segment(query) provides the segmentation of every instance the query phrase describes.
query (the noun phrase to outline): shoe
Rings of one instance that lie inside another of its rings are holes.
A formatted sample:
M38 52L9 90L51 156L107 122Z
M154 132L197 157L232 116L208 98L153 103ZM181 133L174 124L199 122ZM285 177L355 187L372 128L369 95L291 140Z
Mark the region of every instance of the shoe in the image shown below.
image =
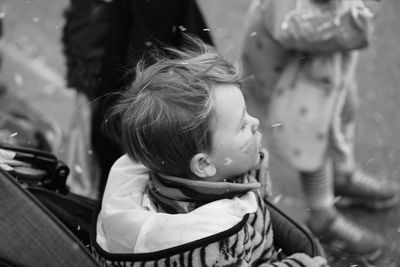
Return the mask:
M387 179L378 179L360 170L357 170L350 174L337 175L335 177L334 185L335 195L338 196L336 204L343 207L354 206L358 206L375 210L380 210L392 207L400 201L400 186L399 184Z
M319 240L330 252L351 254L355 256L364 257L370 261L373 261L377 259L383 254L384 240L378 235L348 220L339 214L336 214L334 218L323 225L325 226L318 225L318 222L309 220L307 224L311 231L316 235Z

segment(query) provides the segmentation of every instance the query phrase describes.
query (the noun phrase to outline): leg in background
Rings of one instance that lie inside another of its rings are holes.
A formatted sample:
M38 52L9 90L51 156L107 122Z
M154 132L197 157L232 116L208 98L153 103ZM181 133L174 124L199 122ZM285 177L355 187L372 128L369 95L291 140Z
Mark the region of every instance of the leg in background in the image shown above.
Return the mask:
M336 250L341 250L350 253L361 255L375 256L380 254L384 243L381 237L358 225L348 220L340 214L334 206L333 177L332 164L328 160L325 165L313 172L301 172L300 175L307 206L310 208L310 214L307 223L311 231L320 239L322 243Z

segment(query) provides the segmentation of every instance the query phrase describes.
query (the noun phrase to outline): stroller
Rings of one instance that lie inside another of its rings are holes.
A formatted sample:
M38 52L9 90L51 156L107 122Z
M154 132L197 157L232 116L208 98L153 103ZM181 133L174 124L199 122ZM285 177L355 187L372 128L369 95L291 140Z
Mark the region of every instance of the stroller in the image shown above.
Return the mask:
M95 229L93 222L99 207L98 201L71 193L66 185L69 169L63 162L59 160L51 153L40 150L0 143L0 156L3 160L0 170L0 201L1 205L0 220L0 233L2 237L0 244L0 266L100 266L100 262L96 260L90 250L97 246L95 240L90 241L90 228ZM272 204L268 203L275 231L274 244L282 249L285 254L291 254L297 252L303 252L312 256L325 255L318 242L305 230ZM104 258L111 257L108 255L100 255ZM118 254L111 255L115 259Z
M0 214L0 233L2 237L0 244L0 266L98 266L85 245L89 239L89 230L91 215L95 208L96 201L69 193L65 183L69 170L66 166L50 153L29 148L21 148L4 144L0 144L3 158L14 158L3 162L0 171L0 199L2 210Z

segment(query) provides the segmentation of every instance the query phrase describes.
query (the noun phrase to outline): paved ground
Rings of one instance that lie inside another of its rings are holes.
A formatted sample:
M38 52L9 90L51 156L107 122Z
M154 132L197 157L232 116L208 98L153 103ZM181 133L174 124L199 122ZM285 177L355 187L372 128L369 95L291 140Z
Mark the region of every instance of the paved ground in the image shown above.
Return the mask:
M0 80L29 99L39 108L50 114L63 128L67 139L71 115L74 109L73 102L74 95L63 89L63 77L65 70L60 43L61 29L63 24L62 10L68 4L68 0L0 0L0 15L5 21L5 37L0 47L6 54L3 69L0 75ZM400 180L400 142L398 138L400 131L400 51L400 2L396 0L383 0L373 41L370 48L363 53L358 69L359 85L361 100L361 108L358 118L356 153L359 164L368 171L384 179ZM210 26L212 33L221 52L233 59L237 58L237 41L240 37L242 21L249 0L199 0ZM371 213L361 210L343 211L350 217L369 228L380 233L386 238L388 247L387 254L377 266L400 266L400 206L393 209L377 213ZM292 170L274 158L271 164L276 188L277 204L301 222L306 215L296 175ZM365 266L362 260L342 256L332 262L334 266ZM58 153L61 158L66 157L65 151L62 147Z

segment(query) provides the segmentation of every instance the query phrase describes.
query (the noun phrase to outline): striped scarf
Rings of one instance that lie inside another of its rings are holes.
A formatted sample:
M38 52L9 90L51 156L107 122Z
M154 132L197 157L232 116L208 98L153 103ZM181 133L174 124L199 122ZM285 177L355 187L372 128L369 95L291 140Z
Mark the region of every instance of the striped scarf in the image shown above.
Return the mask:
M187 213L201 206L210 202L222 199L229 199L237 196L241 196L250 191L258 190L265 186L265 181L268 177L259 177L268 175L268 171L260 175L260 171L263 167L250 171L234 180L239 182L232 182L228 179L221 182L212 182L201 180L193 180L156 173L151 173L150 176L151 177L148 189L148 193L153 202L158 206L159 211L171 214L180 214ZM268 164L267 160L261 160L260 166L264 166Z

